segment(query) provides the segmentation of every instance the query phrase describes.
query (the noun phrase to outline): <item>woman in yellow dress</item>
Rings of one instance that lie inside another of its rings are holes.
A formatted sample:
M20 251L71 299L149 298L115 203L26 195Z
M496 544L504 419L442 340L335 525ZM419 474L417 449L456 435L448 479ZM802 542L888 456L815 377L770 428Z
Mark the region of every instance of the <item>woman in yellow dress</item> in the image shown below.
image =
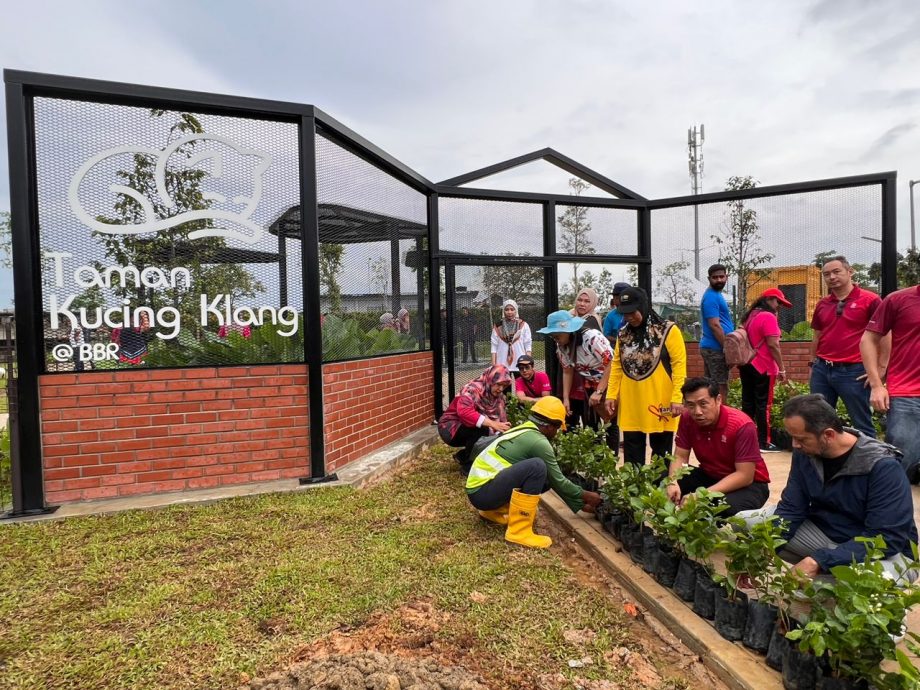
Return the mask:
M647 442L651 447L653 455L663 456L672 452L674 433L677 428L682 407L681 387L686 377L686 350L681 330L673 323L663 319L652 309L647 293L640 288L631 287L621 293L618 310L625 318L618 335L607 391L606 405L609 413L618 412L618 422L624 438L624 460L636 464L645 464Z

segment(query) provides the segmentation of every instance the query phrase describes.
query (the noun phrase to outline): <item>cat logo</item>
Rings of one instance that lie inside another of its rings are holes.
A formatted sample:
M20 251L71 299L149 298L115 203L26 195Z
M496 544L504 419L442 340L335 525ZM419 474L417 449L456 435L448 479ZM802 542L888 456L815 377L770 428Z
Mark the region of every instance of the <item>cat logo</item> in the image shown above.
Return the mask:
M217 237L253 244L261 238L264 229L249 218L260 202L263 189L262 175L273 162L268 153L242 147L225 137L201 134L177 139L161 150L139 146L122 146L105 150L89 158L74 174L68 192L68 201L71 209L80 221L93 230L109 235L129 235L158 232L192 221L213 221L214 227L198 228L188 233L188 238ZM97 189L105 187L114 194L127 196L139 205L141 218L139 222L121 224L100 219L105 208L86 209L83 202L98 199ZM202 199L207 207L177 212L179 207L167 184L167 164L170 172L193 169L203 173L200 183ZM145 156L152 166L154 188L146 194L133 187L113 181L116 167L122 164L130 165ZM224 189L229 194L221 194L215 187Z

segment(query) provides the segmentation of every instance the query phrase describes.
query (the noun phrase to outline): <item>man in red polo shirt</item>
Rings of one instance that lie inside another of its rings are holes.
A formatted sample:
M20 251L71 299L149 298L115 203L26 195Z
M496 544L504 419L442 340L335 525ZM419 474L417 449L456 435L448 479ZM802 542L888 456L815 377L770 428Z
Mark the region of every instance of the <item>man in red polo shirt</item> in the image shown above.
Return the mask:
M724 493L729 509L722 514L730 517L738 512L763 507L769 496L769 473L760 451L756 426L752 420L741 411L722 404L718 384L705 377L688 378L682 387L684 411L680 419L675 442L675 458L669 469L669 476L673 477L684 464L689 464L691 449L700 463L689 474L667 487L668 498L677 504L688 494L701 487Z
M920 391L920 285L890 293L882 302L867 326L861 342L861 351L871 389L870 400L872 407L887 414L886 440L904 453L901 461L911 483L920 481ZM891 333L890 357L885 368L883 337Z
M830 293L819 301L815 308L811 324L813 330L810 392L822 395L829 404L836 409L838 398L842 399L851 419L853 427L872 438L876 436L869 400L870 392L864 382L866 372L860 355L860 341L867 324L881 303L879 296L854 284L852 280L853 270L844 256L837 255L827 260L822 267L822 275Z

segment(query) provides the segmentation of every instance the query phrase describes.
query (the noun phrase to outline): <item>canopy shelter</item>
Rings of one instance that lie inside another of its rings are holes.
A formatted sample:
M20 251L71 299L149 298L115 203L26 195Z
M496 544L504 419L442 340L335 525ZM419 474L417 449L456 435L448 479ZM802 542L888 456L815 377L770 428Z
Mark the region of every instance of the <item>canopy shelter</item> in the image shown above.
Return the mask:
M362 244L384 241L390 241L390 253L391 281L394 313L401 308L400 301L401 290L399 241L408 239L416 241L415 250L407 255L407 265L418 269L419 259L424 256L428 231L427 225L406 219L338 204L319 203L317 207L318 213L318 235L320 244ZM287 239L303 240L300 205L294 205L284 212L268 228L269 232L278 237L278 252L276 256L280 267L279 277L281 305L286 306L288 294L287 277L284 268L286 264ZM417 288L417 314L425 313L425 288L423 270L416 270Z

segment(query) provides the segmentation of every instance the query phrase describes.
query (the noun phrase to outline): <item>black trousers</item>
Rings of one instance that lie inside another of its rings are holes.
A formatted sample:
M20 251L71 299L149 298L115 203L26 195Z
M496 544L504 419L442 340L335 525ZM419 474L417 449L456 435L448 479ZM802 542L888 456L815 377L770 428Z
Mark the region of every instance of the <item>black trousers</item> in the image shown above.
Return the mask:
M477 362L475 347L475 339L472 337L463 337L461 341L462 349L462 362L467 362L470 357L472 362Z
M736 514L740 511L761 508L766 502L769 496L769 487L768 483L755 481L750 485L726 494L724 498L729 507L726 511L720 513L720 517L728 517ZM699 467L693 467L690 473L678 481L682 496L688 495L698 488L713 486L718 480L705 472Z
M471 455L473 447L478 440L484 436L488 435L488 430L484 427L476 427L460 426L455 433L453 437L449 436L447 429L439 425L438 429L439 435L446 444L453 447L460 447L464 450L459 451L455 456L460 465L467 468L471 464L473 459Z
M624 431L624 461L639 465L644 465L646 457L646 443L651 446L652 454L662 457L672 453L673 447L674 432L662 432L647 434L640 431Z
M493 510L506 504L511 500L512 492L516 489L522 493L532 495L539 495L548 489L546 482L547 472L545 462L539 458L530 458L516 463L502 470L492 479L473 493L468 495L471 504L479 510Z
M587 399L570 399L571 414L566 417L566 422L567 428L571 429L581 424L587 427L599 428L603 421L595 412ZM616 417L611 419L611 421L606 433L606 441L607 445L615 454L619 454L619 441L620 433Z
M765 447L769 442L769 408L772 400L772 378L767 374L761 374L750 363L739 367L740 378L742 387L742 411L750 417L756 424L758 432L758 440L761 447Z

